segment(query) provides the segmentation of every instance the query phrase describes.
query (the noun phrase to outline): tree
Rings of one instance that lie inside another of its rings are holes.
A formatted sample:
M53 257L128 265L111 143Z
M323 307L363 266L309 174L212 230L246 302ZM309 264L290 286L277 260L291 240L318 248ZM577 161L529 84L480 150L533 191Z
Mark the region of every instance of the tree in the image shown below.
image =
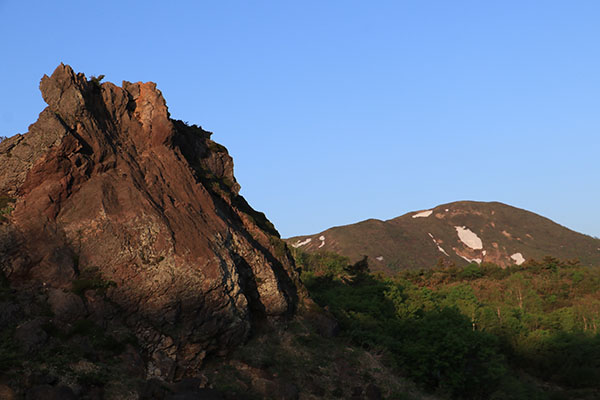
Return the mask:
M368 256L364 256L362 260L359 261L354 264L346 266L344 269L347 275L346 279L350 282L355 283L360 281L367 277L370 271L368 261Z

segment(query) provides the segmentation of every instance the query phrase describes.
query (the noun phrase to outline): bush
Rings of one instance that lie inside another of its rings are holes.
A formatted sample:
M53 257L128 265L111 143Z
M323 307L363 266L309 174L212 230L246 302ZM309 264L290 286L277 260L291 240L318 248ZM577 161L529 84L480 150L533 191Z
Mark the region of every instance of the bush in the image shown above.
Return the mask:
M485 275L481 268L479 264L475 263L471 263L465 267L457 276L461 279L470 280L480 278Z
M504 359L500 354L497 338L483 332L472 330L470 320L454 308L446 308L425 313L423 318L404 323L402 330L403 344L398 350L409 376L431 388L441 388L447 390L455 397L480 398L485 397L495 390L506 371Z
M112 281L105 280L101 275L97 268L89 268L82 270L78 278L73 280L71 290L74 293L82 297L87 290L97 290L103 293L110 287L116 287L116 283Z

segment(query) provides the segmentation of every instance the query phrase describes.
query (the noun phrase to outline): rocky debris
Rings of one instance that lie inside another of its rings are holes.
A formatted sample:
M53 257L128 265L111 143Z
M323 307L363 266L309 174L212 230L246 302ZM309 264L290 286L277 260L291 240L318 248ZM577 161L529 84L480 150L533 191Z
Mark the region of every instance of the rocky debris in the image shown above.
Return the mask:
M168 381L195 375L208 354L224 354L246 339L255 325L284 320L292 315L305 295L287 247L265 215L252 209L239 193L240 188L233 175L233 161L224 147L211 140L211 132L170 118L164 98L154 83L122 83L122 87L90 79L61 63L51 76L44 76L39 87L48 106L26 133L0 142L0 197L11 199L10 217L0 224L0 270L14 289L28 288L31 301L22 301L23 307L40 307L51 315L53 325L64 332L65 338L82 348L80 331L97 341L113 346L127 342L126 332L134 333L137 350L128 356L133 368L142 359L146 376ZM20 327L22 342L34 347L43 341L38 325L28 322ZM3 313L1 320L10 320L10 312ZM94 382L103 377L86 377ZM33 316L38 311L27 309Z

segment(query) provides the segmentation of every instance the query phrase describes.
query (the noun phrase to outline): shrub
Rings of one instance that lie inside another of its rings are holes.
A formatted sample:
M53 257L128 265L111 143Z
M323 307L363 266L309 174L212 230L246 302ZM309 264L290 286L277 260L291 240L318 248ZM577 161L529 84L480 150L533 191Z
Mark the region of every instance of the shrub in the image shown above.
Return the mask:
M113 281L105 280L101 275L97 268L89 268L82 270L78 278L73 280L71 290L74 293L82 297L87 290L97 290L103 293L110 287L116 287L116 283Z
M484 275L484 273L478 263L471 263L465 267L458 275L459 278L462 279L468 280L480 278Z
M105 76L106 75L101 75L97 76L92 76L91 75L90 80L96 87L100 87L102 79L103 80Z

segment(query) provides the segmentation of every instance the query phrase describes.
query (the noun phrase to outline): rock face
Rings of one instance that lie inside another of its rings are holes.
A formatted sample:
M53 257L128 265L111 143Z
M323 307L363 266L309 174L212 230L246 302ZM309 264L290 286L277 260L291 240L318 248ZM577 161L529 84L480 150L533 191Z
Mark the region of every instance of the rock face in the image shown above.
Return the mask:
M578 259L583 265L600 266L600 240L570 230L534 213L497 202L461 201L438 206L432 209L414 212L386 221L372 219L345 226L335 227L314 235L294 237L286 240L292 247L309 252L330 251L349 257L353 263L368 255L371 269L392 275L399 270L415 268L430 268L440 263L446 265L452 263L463 265L473 262L482 263L489 262L504 266L523 263L533 259L540 260L547 256L568 260Z
M211 133L170 118L164 99L154 83L123 83L122 87L86 77L61 64L52 75L43 77L39 88L48 106L25 135L17 135L0 143L0 198L11 207L4 209L5 220L0 225L0 268L13 287L33 287L47 299L58 319L69 323L85 317L108 329L113 324L123 324L133 331L143 350L147 375L170 379L198 370L206 354L223 352L245 340L255 323L291 316L303 294L292 259L277 232L263 214L253 210L238 193L239 187L233 175L233 163L225 148L210 139Z

